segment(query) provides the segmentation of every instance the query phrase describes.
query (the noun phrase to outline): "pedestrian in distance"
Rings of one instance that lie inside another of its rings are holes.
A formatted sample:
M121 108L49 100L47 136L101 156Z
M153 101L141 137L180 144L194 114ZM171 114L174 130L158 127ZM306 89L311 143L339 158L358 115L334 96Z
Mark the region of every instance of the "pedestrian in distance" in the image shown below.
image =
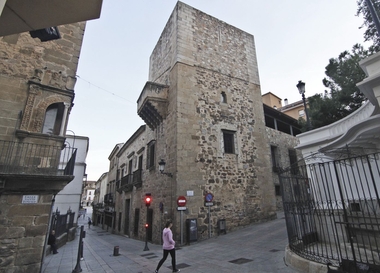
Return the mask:
M49 235L48 240L48 245L50 245L51 249L52 252L53 250L53 254L57 254L58 253L57 250L56 242L55 229L54 231L53 229Z
M88 217L88 226L89 230L92 223L91 219L92 218Z
M163 240L163 257L159 262L155 271L155 273L159 273L158 272L160 268L167 258L169 253L170 253L172 260L172 267L173 271L171 272L179 272L180 270L176 268L175 246L175 242L173 239L173 235L171 229L172 225L172 221L168 221L165 226L163 230L162 238Z

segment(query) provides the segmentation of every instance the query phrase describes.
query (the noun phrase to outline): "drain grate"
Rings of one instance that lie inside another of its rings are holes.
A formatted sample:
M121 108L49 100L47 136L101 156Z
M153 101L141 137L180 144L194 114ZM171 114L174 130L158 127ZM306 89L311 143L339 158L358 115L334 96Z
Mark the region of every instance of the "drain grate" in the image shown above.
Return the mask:
M272 252L276 252L281 251L277 249L273 249L269 251Z
M234 259L236 260L229 261L230 263L239 264L243 264L253 261L252 259L240 258L238 259Z

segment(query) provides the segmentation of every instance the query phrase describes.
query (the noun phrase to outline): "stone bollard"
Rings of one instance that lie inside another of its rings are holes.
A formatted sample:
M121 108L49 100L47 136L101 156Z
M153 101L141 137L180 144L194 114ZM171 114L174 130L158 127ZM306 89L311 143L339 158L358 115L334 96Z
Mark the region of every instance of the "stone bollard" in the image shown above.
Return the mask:
M119 246L115 246L114 249L113 256L119 256L120 255L119 252Z

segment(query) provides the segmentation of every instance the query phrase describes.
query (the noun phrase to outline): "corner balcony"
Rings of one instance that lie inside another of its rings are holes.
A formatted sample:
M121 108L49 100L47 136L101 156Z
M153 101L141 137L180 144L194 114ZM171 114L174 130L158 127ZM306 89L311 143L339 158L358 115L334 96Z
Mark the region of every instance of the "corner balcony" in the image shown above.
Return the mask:
M138 104L138 114L153 131L166 117L167 113L168 95L169 86L163 85L156 83L151 82L147 82L143 89L137 102Z
M9 194L19 193L20 194L47 193L56 194L66 186L74 177L73 175L76 156L76 148L58 146L56 145L48 145L0 140L0 193Z

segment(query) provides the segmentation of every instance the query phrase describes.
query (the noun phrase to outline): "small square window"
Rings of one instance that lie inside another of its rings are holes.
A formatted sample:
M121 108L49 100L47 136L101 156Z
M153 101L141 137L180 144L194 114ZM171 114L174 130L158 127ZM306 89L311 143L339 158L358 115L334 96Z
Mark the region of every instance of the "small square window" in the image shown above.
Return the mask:
M299 117L303 117L305 114L305 112L303 108L302 110L300 110L298 111L299 115Z

